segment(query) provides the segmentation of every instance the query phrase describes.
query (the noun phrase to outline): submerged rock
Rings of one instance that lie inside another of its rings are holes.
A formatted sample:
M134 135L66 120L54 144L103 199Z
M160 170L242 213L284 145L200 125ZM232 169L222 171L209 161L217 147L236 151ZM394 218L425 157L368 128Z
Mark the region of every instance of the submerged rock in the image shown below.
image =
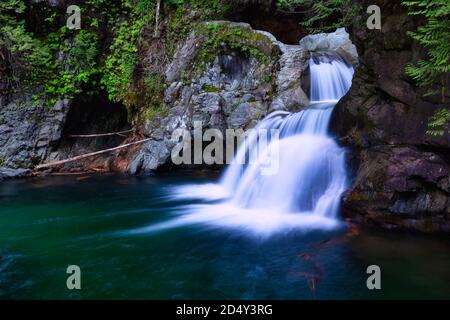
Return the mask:
M4 179L23 178L31 175L31 170L27 169L16 169L0 167L0 181Z

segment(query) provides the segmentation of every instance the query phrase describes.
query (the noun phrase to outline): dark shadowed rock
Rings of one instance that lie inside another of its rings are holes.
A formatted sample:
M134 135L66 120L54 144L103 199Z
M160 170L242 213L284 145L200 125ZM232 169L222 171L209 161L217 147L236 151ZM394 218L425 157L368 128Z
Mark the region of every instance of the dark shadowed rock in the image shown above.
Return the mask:
M435 97L424 98L424 90L415 86L413 81L405 75L405 66L423 56L420 48L405 33L414 29L420 23L413 17L407 16L399 1L363 1L363 5L378 4L383 10L383 25L381 31L373 31L363 27L355 27L352 31L352 38L360 53L360 62L350 91L336 107L330 128L351 151L350 159L354 181L344 200L344 213L361 221L391 228L415 229L427 232L440 231L450 231L449 201L450 143L450 136L434 137L426 133L429 120L436 110L448 106ZM364 21L356 21L356 25L365 26Z
M32 102L30 97L12 99L9 103L0 106L0 165L15 169L22 168L26 169L31 168L35 165L44 161L56 149L61 138L62 132L69 106L69 100L59 100L52 108L47 108Z

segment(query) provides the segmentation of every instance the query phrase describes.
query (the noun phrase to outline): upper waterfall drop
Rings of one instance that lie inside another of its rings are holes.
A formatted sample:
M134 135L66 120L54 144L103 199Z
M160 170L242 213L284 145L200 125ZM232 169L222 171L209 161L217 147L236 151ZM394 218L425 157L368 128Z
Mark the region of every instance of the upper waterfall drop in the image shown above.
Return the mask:
M336 104L348 91L352 83L354 73L354 69L343 61L339 56L326 54L311 54L310 63L311 82L310 95L311 104L328 102Z

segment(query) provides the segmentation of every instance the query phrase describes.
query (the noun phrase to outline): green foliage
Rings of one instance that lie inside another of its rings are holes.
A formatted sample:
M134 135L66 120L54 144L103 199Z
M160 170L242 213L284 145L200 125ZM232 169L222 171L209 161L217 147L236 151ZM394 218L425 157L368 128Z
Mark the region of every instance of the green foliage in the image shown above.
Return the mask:
M184 0L166 0L167 3L171 5L177 5L184 4Z
M163 79L161 75L156 73L145 78L144 81L145 96L144 97L147 102L147 107L158 106L162 106L162 103L164 95L165 84Z
M163 79L161 75L157 73L148 76L144 79L143 88L143 93L142 98L146 103L144 116L146 121L153 121L157 114L162 116L166 115L163 101L164 95L164 91L166 87Z
M98 49L98 37L95 32L87 30L70 31L65 26L40 38L31 32L26 31L23 17L26 7L24 1L16 0L9 0L0 4L0 15L2 22L0 29L0 64L2 68L2 72L10 90L19 90L26 91L33 87L39 87L43 89L33 96L35 100L44 99L47 106L53 105L57 98L71 98L81 91L81 86L91 82L99 72L97 65ZM43 18L44 23L53 24L56 14L51 8L44 8L49 16Z
M448 109L443 108L437 112L436 113L432 118L431 122L429 124L429 130L427 133L434 136L443 136L446 132L448 135L449 131L450 115L450 110Z
M96 84L95 76L100 73L96 60L98 56L98 37L96 34L86 30L80 30L74 35L70 35L66 27L62 27L59 33L52 33L48 35L48 41L49 47L56 53L63 57L57 60L53 65L53 72L51 77L45 82L44 89L44 93L47 105L53 105L57 98L73 98L76 94L81 92L81 86L84 84ZM92 90L87 93L94 94Z
M104 74L101 80L102 87L105 88L110 99L117 102L126 98L126 93L132 78L137 57L137 50L136 41L142 26L141 24L130 25L129 22L124 21L118 26L114 40L110 48L111 52L105 62Z
M23 19L17 19L17 17L22 15L25 11L26 7L23 0L3 0L0 4L0 21L3 26L7 24L11 26L23 25Z
M138 50L137 43L142 30L146 25L151 23L155 13L155 1L151 0L141 0L137 1L125 0L121 0L118 6L116 1L112 6L115 10L107 15L107 24L111 31L113 36L113 40L109 48L109 52L104 62L104 65L101 70L100 88L106 90L111 101L117 102L121 101L128 105L132 104L133 96L129 94L129 90L131 83L137 60L137 54ZM98 2L92 0L93 5L99 6ZM110 2L107 0L102 0L105 2ZM102 4L103 9L106 4Z
M360 11L361 7L358 3L345 0L277 0L277 7L279 11L298 12L304 13L306 19L299 24L305 28L310 32L324 32L333 31L338 28L351 25L355 17Z
M141 88L135 88L133 79L136 72L136 68L139 63L138 58L138 43L145 28L153 29L156 11L156 0L121 0L119 7L115 1L114 12L108 13L107 24L113 36L113 41L109 47L109 51L105 59L104 64L98 72L100 76L100 87L106 91L110 100L123 103L130 108L139 104L143 104L149 108L161 109L164 86L162 76L153 74L145 78ZM220 0L164 0L164 14L168 22L163 41L170 57L173 53L178 43L184 39L193 28L194 21L198 16L190 16L189 12L197 12L203 18L211 18L220 15L225 9ZM94 12L106 6L111 0L102 0L98 1L90 0L89 2L94 8ZM137 90L145 91L143 95L135 91ZM145 101L138 102L138 96Z
M223 17L229 9L229 5L220 0L173 0L169 1L174 9L171 15L165 36L167 47L168 55L172 56L178 43L186 38L189 33L193 30L197 22L196 20L214 20Z
M213 93L222 91L220 90L222 89L212 86L208 85L204 85L202 89L206 92L209 93Z
M269 63L270 57L269 57L257 47L258 41L267 41L264 37L259 34L252 31L243 30L241 27L236 27L225 24L215 23L208 23L206 26L202 24L197 26L196 33L206 36L206 42L205 40L199 54L199 60L203 63L202 68L208 63L213 61L219 52L222 52L226 47L254 57L264 63Z
M21 25L14 26L7 25L0 27L0 62L2 73L2 81L6 81L12 88L16 88L20 85L27 86L46 78L48 74L47 70L51 61L51 56L49 50L38 40L25 31L25 27Z
M416 32L409 32L408 34L422 45L428 49L428 60L419 60L416 65L410 64L406 69L406 73L414 79L420 86L430 86L436 83L437 79L444 79L450 70L450 2L446 0L423 0L419 1L407 1L402 3L409 8L409 15L423 16L426 20L425 25L419 27ZM443 95L447 89L446 85L442 85ZM436 94L435 90L427 93L430 94Z
M39 40L33 37L33 35L25 30L25 24L23 18L25 7L24 1L18 0L7 0L0 3L0 72L2 76L1 82L11 89L17 89L21 85L26 87L46 78L51 60L50 50Z
M435 88L439 86L440 90L429 89L425 95L434 95L440 92L443 102L448 91L449 84L447 82L450 70L450 2L447 0L421 0L419 1L406 1L402 3L409 8L408 14L421 17L425 19L425 24L419 27L417 31L408 33L411 37L427 49L428 59L424 60L420 60L415 64L409 64L406 68L406 73L414 79L419 86L430 88ZM429 133L433 135L443 135L448 128L450 110L443 109L436 113L429 125L430 128Z
M271 75L264 75L263 80L268 83L272 81L272 79Z
M7 82L9 86L29 92L25 85L38 89L34 98L45 100L46 105L52 105L59 98L72 98L80 93L93 94L101 90L106 91L110 100L123 103L131 108L140 105L161 109L164 89L163 76L152 72L142 80L142 71L138 55L140 43L151 43L150 35L154 27L156 0L87 0L82 2L82 30L69 30L64 25L66 16L58 14L58 9L51 7L45 2L31 3L24 0L3 0L0 4L0 70L2 74L1 85ZM166 28L162 36L163 50L172 54L177 46L194 27L198 20L221 18L227 7L219 0L162 0L161 19L166 20ZM26 11L34 13L39 25L32 25L28 20L27 26L33 33L26 29L24 19Z
M201 10L207 19L212 19L220 17L224 15L229 9L229 5L220 0L193 0L187 1L185 2L189 2L192 7L196 10Z
M23 89L25 84L32 86L39 86L44 89L33 97L37 99L45 99L46 105L51 105L59 98L72 98L77 94L83 91L89 94L93 94L99 89L106 89L112 101L118 101L123 100L136 63L137 41L138 35L145 24L154 13L151 9L154 5L154 0L88 0L83 3L82 10L82 30L69 30L64 26L49 33L37 40L37 36L25 30L23 16L27 6L23 0L6 0L0 4L0 19L2 23L0 30L0 71L5 74L7 82ZM100 44L99 35L106 26L114 36L109 52L101 57L99 50ZM56 13L51 7L43 7L40 12L49 13L43 20L47 25L55 22Z

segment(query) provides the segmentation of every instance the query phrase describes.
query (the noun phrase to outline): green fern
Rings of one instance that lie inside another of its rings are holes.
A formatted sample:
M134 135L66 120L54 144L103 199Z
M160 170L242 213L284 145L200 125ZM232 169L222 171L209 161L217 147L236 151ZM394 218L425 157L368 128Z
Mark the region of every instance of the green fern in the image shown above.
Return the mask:
M433 136L443 136L447 131L448 133L448 125L450 122L450 110L448 109L442 108L444 109L439 110L432 118L429 124L428 123L429 129L427 133Z
M440 94L442 98L443 103L445 103L445 97L448 93L449 84L447 82L450 70L450 1L446 0L421 0L417 1L407 1L403 2L404 6L408 7L408 15L420 16L425 19L425 24L413 32L407 34L428 50L428 59L424 60L422 59L414 64L409 64L406 68L406 74L410 76L420 87L434 88L438 87L441 89L431 89L426 92L426 96ZM444 135L448 128L450 120L450 111L447 109L442 109L435 114L429 124L429 134L435 135Z

